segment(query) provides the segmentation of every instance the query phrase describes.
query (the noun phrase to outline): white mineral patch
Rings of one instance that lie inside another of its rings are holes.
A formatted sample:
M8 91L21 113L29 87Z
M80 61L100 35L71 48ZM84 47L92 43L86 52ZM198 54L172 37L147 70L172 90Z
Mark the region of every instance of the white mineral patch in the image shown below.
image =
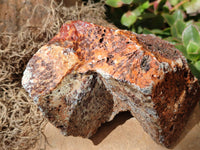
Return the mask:
M115 33L117 33L121 30L116 29L118 30L115 30Z
M171 67L174 68L175 68L176 64L172 61L171 63Z
M31 85L29 85L31 81L32 73L30 70L31 70L30 67L27 67L24 72L23 75L22 80L22 84L25 89L30 93L30 89L29 86Z
M67 30L71 29L69 28L71 27L67 26Z
M100 55L98 55L98 59L101 60L102 58L102 56Z
M117 64L119 62L116 60L114 60L114 63Z
M141 45L136 45L138 44L135 45L137 49L140 49L141 47Z
M51 47L46 45L43 46L39 49L35 55L38 53L44 53L46 56L48 51L49 52L51 49Z
M182 59L180 58L176 60L176 62L178 65L178 66L182 68L183 64Z
M110 78L110 74L109 74L106 72L100 69L95 70L97 71L97 73L101 74L103 77L107 79Z
M166 62L162 62L161 64L160 62L160 69L163 70L164 73L167 73L171 71L171 69L170 65Z
M66 48L68 49L63 48L62 53L63 54L66 56L69 56L67 55L71 52L74 52L73 48Z
M34 97L33 100L35 103L36 105L38 102L38 97ZM38 108L42 109L40 107ZM41 110L41 111L42 111L43 110Z

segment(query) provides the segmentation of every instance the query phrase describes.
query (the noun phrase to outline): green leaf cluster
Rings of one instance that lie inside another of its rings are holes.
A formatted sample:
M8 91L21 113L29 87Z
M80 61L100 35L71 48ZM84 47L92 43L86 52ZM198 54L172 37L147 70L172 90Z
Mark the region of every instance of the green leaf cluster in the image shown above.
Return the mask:
M124 5L131 5L129 6L133 5L134 2L140 5L136 6L138 7L134 7L134 9L128 11L122 15L121 20L122 25L127 26L125 27L129 27L135 23L138 18L139 20L139 18L144 11L146 9L150 6L148 1L142 2L144 1L138 1L138 2L134 0L106 0L106 4L110 6L115 8L122 7Z
M113 21L120 28L131 30L134 32L148 34L154 34L174 44L176 48L180 50L184 54L187 59L192 72L200 80L200 10L200 0L140 0L106 0L106 4L110 6L115 8L110 12L110 17L112 21L112 16L116 16L114 17L119 19L117 24L117 20Z
M176 47L177 48L184 54L190 64L191 70L194 75L198 78L200 79L200 26L197 25L200 23L200 22L194 22L193 20L185 21L184 20L184 12L179 9L180 10L176 10L173 14L163 14L163 18L164 17L166 22L168 23L170 27L171 37L167 39L169 41L174 43Z

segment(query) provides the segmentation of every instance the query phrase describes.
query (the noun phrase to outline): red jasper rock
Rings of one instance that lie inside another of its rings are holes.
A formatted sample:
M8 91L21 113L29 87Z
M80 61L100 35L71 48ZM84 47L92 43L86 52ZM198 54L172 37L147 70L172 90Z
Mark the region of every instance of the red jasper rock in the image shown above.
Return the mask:
M173 45L153 35L141 35L128 31L109 28L81 21L71 21L64 24L57 35L45 45L32 57L27 66L22 79L22 84L47 118L66 135L89 137L93 135L102 123L112 120L115 115L121 111L130 111L133 116L139 121L143 128L156 142L168 147L172 147L176 142L182 132L189 117L200 96L200 87L197 80L191 73L185 58Z

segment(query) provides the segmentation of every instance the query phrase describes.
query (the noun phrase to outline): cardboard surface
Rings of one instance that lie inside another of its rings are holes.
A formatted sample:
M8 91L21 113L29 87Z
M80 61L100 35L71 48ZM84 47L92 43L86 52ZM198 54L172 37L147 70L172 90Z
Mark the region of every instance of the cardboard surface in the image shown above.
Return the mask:
M45 129L45 134L50 145L47 144L45 145L47 150L166 150L168 149L161 146L154 142L151 138L143 129L140 125L138 121L133 117L131 117L129 113L125 112L126 113L121 113L111 122L103 124L101 128L97 132L91 139L86 139L79 137L75 137L69 136L67 137L62 135L59 130L49 123L47 125ZM198 105L190 118L186 128L185 133L181 136L180 141L177 145L173 150L200 150L200 109ZM39 143L35 149L38 149Z

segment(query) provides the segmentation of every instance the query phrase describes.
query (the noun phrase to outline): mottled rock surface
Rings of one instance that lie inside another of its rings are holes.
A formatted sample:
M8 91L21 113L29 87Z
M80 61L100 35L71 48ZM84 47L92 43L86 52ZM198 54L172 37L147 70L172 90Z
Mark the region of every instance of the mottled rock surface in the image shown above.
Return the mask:
M130 111L133 116L139 121L143 128L156 142L168 147L172 147L176 142L182 132L191 112L196 104L200 95L200 88L197 80L191 73L187 64L186 60L178 50L172 45L152 35L139 35L132 32L104 27L81 21L70 21L63 25L60 31L48 44L44 46L32 57L27 66L22 79L22 84L47 118L66 135L89 137L93 135L102 123L112 120L115 115L121 111Z

